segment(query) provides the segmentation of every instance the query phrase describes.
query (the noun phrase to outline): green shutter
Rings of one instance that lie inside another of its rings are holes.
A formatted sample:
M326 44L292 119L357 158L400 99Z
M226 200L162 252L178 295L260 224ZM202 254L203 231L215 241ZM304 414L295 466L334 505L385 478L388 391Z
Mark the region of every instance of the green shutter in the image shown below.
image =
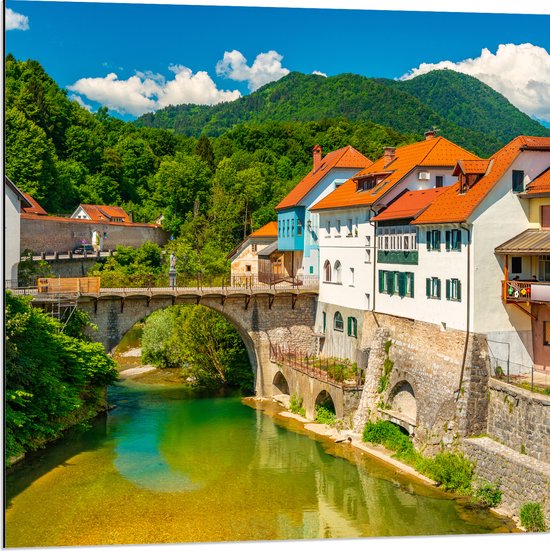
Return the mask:
M387 284L387 290L388 294L393 295L395 290L395 272L389 271L386 272L388 279Z
M397 272L398 286L398 293L400 297L404 297L406 294L406 273L404 272Z
M432 249L432 231L428 230L426 234L427 235L426 239L426 243L427 249L428 251Z
M457 297L456 297L458 301L461 301L461 281L459 280L457 280Z
M414 298L414 273L410 272L412 273L409 273L409 296L412 298Z
M449 300L451 295L451 281L450 279L446 279L446 299Z
M351 336L351 317L348 317L347 320L347 335L350 336Z
M455 231L456 238L455 241L454 249L456 250L460 250L461 248L461 241L462 231L459 229Z
M436 278L437 284L437 298L440 299L441 297L441 280L438 278Z
M451 232L450 230L446 230L445 233L445 245L446 251L450 251L451 249Z
M434 230L433 233L434 241L433 248L439 251L441 246L441 234L440 230Z
M426 297L429 298L432 296L432 289L431 282L431 278L426 278Z
M385 291L385 271L383 270L379 270L379 291L380 293L384 293Z

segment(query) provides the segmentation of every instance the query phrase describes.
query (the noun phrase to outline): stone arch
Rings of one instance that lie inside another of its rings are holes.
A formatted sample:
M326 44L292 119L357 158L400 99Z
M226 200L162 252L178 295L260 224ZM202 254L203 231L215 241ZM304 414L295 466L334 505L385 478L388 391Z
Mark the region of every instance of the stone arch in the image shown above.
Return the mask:
M330 411L336 414L336 405L331 395L327 390L322 390L317 396L315 400L315 407L319 406L324 407Z
M288 382L284 375L278 370L273 379L274 392L277 394L283 394L290 395L290 391Z
M414 390L411 384L406 380L401 380L393 387L389 395L389 402L392 410L399 412L403 415L412 420L413 424L416 424L417 414L417 402Z

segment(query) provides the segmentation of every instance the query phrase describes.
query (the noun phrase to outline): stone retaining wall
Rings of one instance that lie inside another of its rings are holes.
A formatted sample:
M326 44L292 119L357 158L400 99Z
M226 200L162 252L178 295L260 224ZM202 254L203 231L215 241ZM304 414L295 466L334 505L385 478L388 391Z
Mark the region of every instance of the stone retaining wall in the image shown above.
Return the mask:
M493 438L518 452L526 454L542 461L550 463L550 397L535 393L496 380L491 378L489 386L489 405L487 429L486 433Z
M495 484L500 482L500 488L503 493L503 498L499 508L513 516L518 516L521 506L528 502L539 502L543 506L547 522L550 523L550 465L526 455L521 454L487 437L464 439L461 444L462 449L467 457L476 465L475 472L478 478Z

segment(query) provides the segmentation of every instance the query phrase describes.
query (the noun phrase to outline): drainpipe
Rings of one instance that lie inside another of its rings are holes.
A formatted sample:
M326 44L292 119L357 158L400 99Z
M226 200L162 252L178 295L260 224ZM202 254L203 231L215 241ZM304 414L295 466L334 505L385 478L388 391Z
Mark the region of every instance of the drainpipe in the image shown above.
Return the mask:
M460 227L468 232L467 243L467 275L466 298L466 338L464 346L460 377L457 393L456 402L459 399L462 385L465 367L470 331L470 282L471 284L470 267L471 263L470 259L471 231L468 225L462 225L461 223Z

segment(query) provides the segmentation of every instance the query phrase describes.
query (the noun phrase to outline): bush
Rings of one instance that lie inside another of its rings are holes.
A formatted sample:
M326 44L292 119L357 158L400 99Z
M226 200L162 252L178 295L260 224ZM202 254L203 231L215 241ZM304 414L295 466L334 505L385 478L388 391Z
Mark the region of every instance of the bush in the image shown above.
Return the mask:
M329 409L323 406L317 405L315 409L315 422L326 424L331 426L335 424L336 420L336 414Z
M498 483L495 484L487 483L482 485L476 489L473 495L473 502L483 507L496 507L501 503L502 499L502 492L500 489L500 484Z
M303 417L305 417L305 410L302 405L303 403L303 398L295 394L292 394L290 398L290 403L289 408L292 413L298 414L302 416Z
M530 532L544 532L546 529L544 513L541 504L537 502L530 502L524 504L521 508L519 514L520 522L525 529Z
M433 458L422 458L417 464L418 469L438 483L443 489L458 493L465 494L470 493L473 474L473 466L467 458L461 453L443 452L438 454Z
M375 423L369 422L365 425L363 433L363 440L366 442L381 444L388 449L396 452L396 457L404 460L408 462L414 463L416 453L412 442L409 437L400 430L398 426L388 421L379 421Z

